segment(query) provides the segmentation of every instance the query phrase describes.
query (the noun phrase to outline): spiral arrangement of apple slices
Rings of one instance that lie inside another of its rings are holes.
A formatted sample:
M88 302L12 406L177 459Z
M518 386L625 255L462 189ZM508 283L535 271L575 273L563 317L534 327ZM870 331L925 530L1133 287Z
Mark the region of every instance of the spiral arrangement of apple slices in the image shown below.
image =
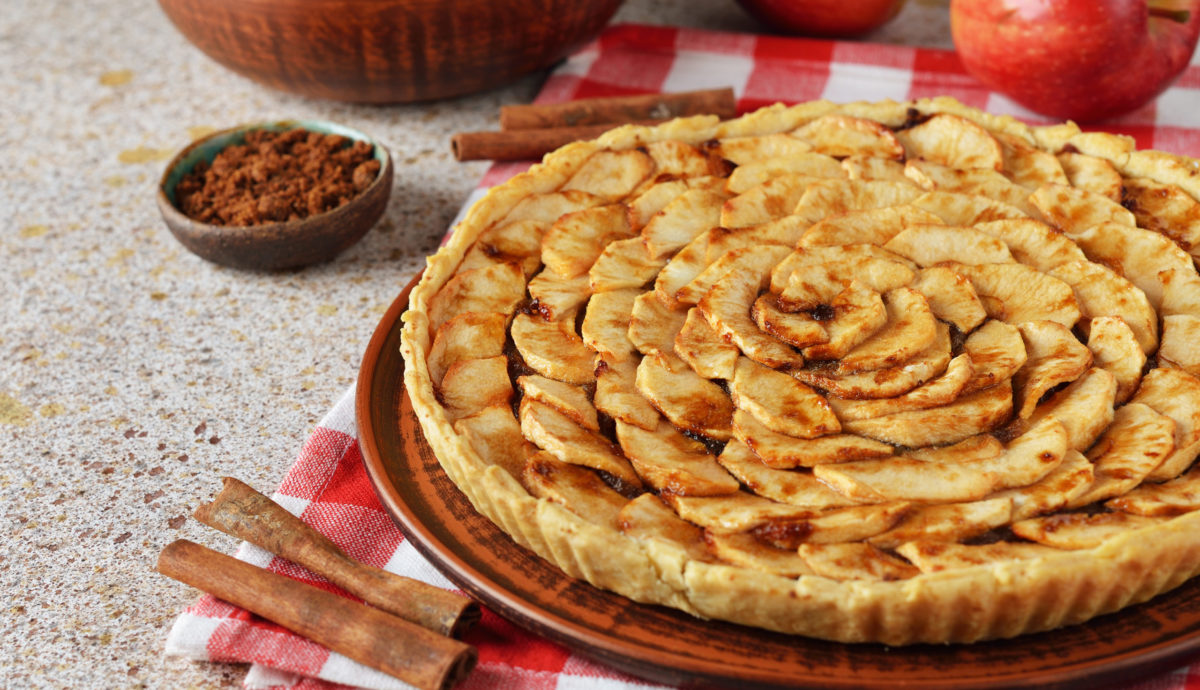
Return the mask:
M428 372L448 424L485 463L503 469L529 493L630 538L670 544L693 561L725 564L788 578L815 576L841 581L899 581L927 574L1096 547L1112 537L1200 509L1200 470L1188 471L1200 450L1200 280L1187 249L1200 248L1200 205L1185 191L1085 150L1121 142L1078 134L1050 149L1055 129L1035 137L968 109L930 114L893 105L834 110L766 133L727 128L721 137L596 149L566 173L513 201L478 233L449 278L428 300Z

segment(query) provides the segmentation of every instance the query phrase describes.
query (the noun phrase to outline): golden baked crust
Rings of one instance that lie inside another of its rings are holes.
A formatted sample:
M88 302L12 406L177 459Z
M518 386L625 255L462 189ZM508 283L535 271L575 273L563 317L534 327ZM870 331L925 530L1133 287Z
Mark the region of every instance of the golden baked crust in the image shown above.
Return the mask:
M1072 123L1036 129L941 98L911 102L776 105L725 123L706 116L611 131L597 140L566 146L479 200L428 264L403 318L404 381L428 441L448 474L484 516L564 572L637 601L667 605L700 616L832 640L901 644L998 639L1075 623L1152 598L1200 573L1200 470L1191 470L1200 438L1200 281L1191 259L1200 251L1197 162L1154 151L1137 152L1128 137L1081 132Z

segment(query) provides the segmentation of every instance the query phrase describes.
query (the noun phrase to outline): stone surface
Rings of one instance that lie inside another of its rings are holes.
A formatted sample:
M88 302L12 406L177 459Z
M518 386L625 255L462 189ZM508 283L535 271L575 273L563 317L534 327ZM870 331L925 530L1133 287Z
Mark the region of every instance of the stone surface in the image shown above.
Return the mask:
M184 43L152 1L8 2L0 14L0 349L0 683L5 687L236 687L245 667L163 658L163 642L173 619L198 593L152 572L162 546L182 536L230 553L235 542L189 519L192 509L219 489L219 476L231 474L270 494L317 421L354 380L362 351L385 308L432 251L487 164L454 162L447 142L453 132L494 128L499 105L532 99L545 75L533 75L503 89L446 102L409 106L365 107L310 100L270 91L227 71ZM168 234L154 206L154 188L166 160L195 136L239 123L287 117L318 118L345 123L383 140L397 161L392 201L382 223L332 264L267 276L220 268L191 255ZM732 0L628 0L617 20L743 31L761 30ZM949 47L945 0L911 0L902 15L870 39Z

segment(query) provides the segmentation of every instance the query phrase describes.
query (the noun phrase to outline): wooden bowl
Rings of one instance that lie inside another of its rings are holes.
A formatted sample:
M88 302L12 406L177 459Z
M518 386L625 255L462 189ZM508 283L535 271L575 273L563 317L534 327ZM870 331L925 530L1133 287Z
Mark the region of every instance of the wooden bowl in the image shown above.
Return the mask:
M493 88L552 64L598 34L620 5L619 0L314 0L158 0L164 12L189 41L217 62L259 83L308 96L355 102L390 103L440 99Z
M297 268L329 260L359 240L379 219L386 208L392 187L393 165L387 149L361 132L328 122L306 120L258 123L220 131L193 142L174 157L164 171L156 195L157 205L170 231L188 250L212 262L240 269L259 270L277 270ZM285 131L298 128L369 142L381 166L377 178L354 199L332 210L298 220L241 227L216 225L196 221L182 213L175 205L175 189L180 180L202 161L210 163L219 152L229 146L243 143L248 132L262 129Z

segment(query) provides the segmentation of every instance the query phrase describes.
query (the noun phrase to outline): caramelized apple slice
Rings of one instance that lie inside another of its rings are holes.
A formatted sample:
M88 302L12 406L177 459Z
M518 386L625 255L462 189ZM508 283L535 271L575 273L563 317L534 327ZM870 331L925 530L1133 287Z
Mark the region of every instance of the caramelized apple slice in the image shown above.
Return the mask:
M889 529L910 512L913 504L902 502L852 506L827 510L806 519L771 518L753 529L753 533L761 539L782 548L797 549L802 543L831 544L862 541Z
M438 396L451 419L456 419L474 414L492 405L506 404L512 399L513 389L507 374L507 357L498 356L486 358L459 360L448 368L438 389Z
M740 352L738 348L721 339L709 325L698 308L693 308L688 311L685 323L674 339L674 352L690 366L700 376L710 379L732 379Z
M942 375L898 397L869 400L844 400L833 397L827 399L840 420L868 419L901 412L935 407L948 404L959 397L966 385L973 377L974 368L969 355L964 354L953 358Z
M514 344L526 364L535 371L547 377L574 384L589 383L594 380L593 367L593 354L575 332L573 320L565 321L548 321L521 313L514 318L510 331Z
M1039 421L1008 443L1002 456L979 461L979 467L996 472L998 477L997 488L1003 489L1030 485L1044 477L1062 463L1070 450L1070 438L1068 428L1057 419L1050 418Z
M1170 418L1176 422L1175 441L1175 450L1146 478L1150 481L1165 481L1176 477L1190 466L1200 451L1200 380L1180 370L1159 368L1151 371L1143 377L1141 384L1129 402L1146 404L1157 412Z
M840 425L827 400L799 381L784 373L775 371L743 357L738 362L734 377L729 385L734 404L739 408L749 413L768 428L779 433L800 438L814 438L839 431Z
M702 497L679 496L671 494L659 495L682 519L706 529L721 532L745 532L774 519L803 520L820 514L812 509L778 502L743 491L727 495Z
M759 330L750 316L750 310L769 274L768 267L760 272L752 271L732 270L706 293L698 305L712 329L723 338L739 347L742 352L756 361L771 367L798 366L803 365L803 357L790 347ZM757 268L755 254L775 254L779 247L761 247L742 251L747 253L746 265Z
M1127 280L1104 266L1088 262L1070 262L1051 269L1047 274L1061 280L1071 286L1083 317L1080 326L1086 336L1089 331L1090 321L1096 317L1109 316L1119 316L1133 331L1144 352L1151 352L1158 340L1157 316L1144 293Z
M458 361L470 358L490 357L502 355L506 337L506 318L505 314L466 312L451 319L438 328L434 336L427 362L431 379L435 385L440 383L448 367Z
M756 246L743 247L729 251L706 267L702 272L675 294L677 300L684 304L696 304L716 284L720 282L732 272L753 276L770 275L772 268L789 253L789 247L760 244Z
M888 207L854 211L824 219L808 228L799 241L799 246L806 247L863 243L873 245L883 245L902 230L917 224L934 224L942 222L937 215L912 205L900 205Z
M817 178L838 178L846 176L843 169L836 158L818 153L803 153L796 156L750 161L738 166L729 176L725 184L726 192L732 195L741 194L761 185L769 180L789 174L800 174Z
M845 399L873 399L894 397L907 392L944 372L951 358L951 349L948 325L939 323L937 327L937 338L929 349L898 367L843 376L835 374L834 367L792 370L791 374L809 385L828 391L830 395Z
M1059 549L1076 550L1096 547L1113 537L1163 522L1159 519L1122 513L1102 513L1090 515L1082 513L1067 513L1018 521L1012 525L1013 533L1023 538Z
M586 312L580 329L583 342L594 351L618 359L626 359L634 353L634 346L628 337L635 301L639 296L639 292L634 289L610 291L594 295L589 299Z
M588 275L591 292L596 293L617 289L640 288L653 279L667 261L651 258L640 236L612 242L605 247L589 270Z
M592 431L599 431L598 417L597 412L587 394L579 387L552 379L537 375L525 375L517 378L517 383L524 397L552 407L581 426Z
M1121 204L1134 213L1138 226L1159 233L1168 238L1194 257L1200 255L1200 204L1187 193L1175 185L1161 183L1145 177L1132 177L1124 180Z
M618 513L617 524L622 532L632 538L665 542L679 548L687 559L708 562L714 560L706 545L703 530L681 519L656 496L651 493L644 493L625 504Z
M714 159L699 148L677 140L665 140L650 143L644 146L646 152L654 162L656 179L668 176L683 178L690 180L697 178L724 176L728 171L728 165Z
M1109 161L1094 156L1073 152L1062 152L1056 156L1062 166L1071 186L1104 196L1119 203L1122 197L1123 179Z
M979 501L922 506L915 509L895 527L870 539L870 543L880 548L893 549L907 542L922 541L955 542L964 541L1006 524L1011 520L1012 502L1010 498L992 498Z
M792 578L815 573L793 549L782 549L765 543L748 533L729 533L709 530L704 533L710 549L720 560L731 564L780 576Z
M577 189L585 191L605 199L620 199L626 197L647 179L655 171L655 163L647 153L636 149L618 151L608 150L597 151L564 183L561 189L565 191Z
M637 368L636 385L649 402L677 427L717 440L728 440L731 436L731 423L734 405L721 387L697 374L680 359L666 352L660 352L645 356Z
M1081 314L1071 287L1059 279L1051 277L1019 263L1002 263L972 266L961 264L946 264L952 270L969 279L990 317L1015 325L1026 321L1043 320L1055 321L1069 328L1079 320Z
M1117 384L1115 403L1119 405L1127 401L1137 388L1141 380L1143 368L1147 359L1129 326L1118 317L1099 317L1092 320L1087 346L1093 355L1093 363L1112 374Z
M989 235L1004 242L1017 262L1027 265L1044 273L1057 266L1074 261L1087 261L1084 252L1072 241L1043 223L1032 219L1014 220L1010 219L979 223L973 226L975 230Z
M529 220L549 225L565 214L605 203L603 198L579 189L573 189L530 195L518 201L504 218L502 223L510 223Z
M797 274L815 278L821 275L812 273L818 271L828 276L827 281L837 283L839 287L833 294L841 290L852 278L877 291L883 292L907 285L915 278L914 265L903 257L882 248L866 244L845 244L847 245L802 247L787 255L775 266L771 273L770 290L775 293L785 293ZM812 307L798 306L802 309Z
M894 453L892 447L887 444L848 434L831 434L811 439L802 439L773 431L748 412L739 409L735 411L733 419L735 437L755 454L763 466L776 469L789 469L872 458L888 457Z
M767 466L742 442L735 440L727 444L717 460L723 467L748 489L756 494L778 502L807 507L816 510L854 505L858 502L839 493L817 479L812 473L783 469ZM813 441L794 440L800 443L816 443L832 437L824 437Z
M936 320L924 298L917 291L904 287L887 292L883 297L887 312L887 324L841 358L836 372L843 375L898 366L929 348L937 336Z
M495 225L481 233L468 251L457 269L458 274L469 270L507 263L514 263L520 266L527 277L532 275L541 267L540 252L541 239L549 224L540 221L526 220Z
M617 422L616 431L618 441L625 454L643 480L657 491L684 496L709 496L735 493L739 487L738 481L721 467L700 442L688 439L663 419L656 428L648 431L634 425Z
M587 467L605 472L629 487L642 487L641 481L629 462L614 445L598 433L584 428L554 408L531 399L523 399L520 405L519 418L522 433L527 439L562 462Z
M921 270L911 287L923 296L934 316L940 320L953 324L961 333L969 333L981 324L987 318L987 313L969 281L945 266L933 266Z
M533 308L549 321L558 321L572 317L587 300L590 294L590 285L587 274L583 274L572 278L563 278L552 271L543 270L529 282L528 288L530 295L534 300Z
M879 460L866 460L818 466L813 469L813 475L840 493L852 499L867 502L878 502L904 500L933 503L963 502L981 499L992 491L997 482L996 473L972 464L935 464L911 458L898 457Z
M659 413L641 393L636 387L636 377L638 362L633 359L617 360L598 354L595 367L596 387L593 401L597 410L616 420L650 430L656 429L661 417Z
M1053 321L1030 321L1019 325L1027 356L1026 363L1012 376L1017 398L1017 416L1022 419L1028 419L1043 396L1058 385L1076 380L1092 365L1092 355L1090 350L1076 339L1069 329Z
M928 267L948 261L970 264L1004 263L1014 261L1008 248L1003 242L991 236L968 227L958 227L943 225L918 225L903 231L891 239L884 247L911 260L921 267Z
M456 420L453 425L455 432L461 434L472 448L486 464L498 466L505 470L515 479L521 479L527 460L537 449L524 439L519 425L508 402L486 407L476 413Z
M550 270L562 277L567 278L587 273L606 246L613 241L632 236L626 207L619 204L611 204L587 209L567 214L558 219L544 234L541 241L541 260Z
M842 159L841 165L850 180L875 181L912 182L904 175L904 163L895 159L866 155L852 155Z
M933 214L946 224L958 226L972 226L978 223L1010 219L1028 219L1028 214L1016 207L1006 203L971 194L966 194L936 190L927 192L911 202L914 206Z
M1093 367L1068 386L1056 392L1036 407L1029 419L1034 424L1047 417L1053 417L1061 421L1068 431L1071 447L1080 451L1086 450L1113 420L1116 383L1112 375L1103 369Z
M832 317L822 323L827 336L827 342L806 347L803 352L807 358L821 360L839 359L866 341L885 327L888 321L888 311L880 294L856 280L852 280L846 288L833 297L829 304L832 312Z
M951 445L912 449L906 452L903 456L936 463L969 463L998 457L1005 452L1004 446L993 436L989 434L978 434Z
M1039 212L1027 199L1030 190L1015 183L1003 174L995 170L982 168L964 169L951 168L927 161L910 159L905 165L905 175L923 189L945 191L975 195L999 201L1019 209L1029 215L1035 215Z
M1180 369L1194 376L1200 376L1200 318L1189 314L1173 314L1162 317L1163 324L1162 339L1157 355L1160 365Z
M1073 449L1068 451L1062 461L1041 479L1030 484L994 494L997 498L1011 497L1013 504L1013 513L1012 520L1022 520L1063 509L1089 489L1094 479L1094 469L1092 463L1081 453Z
M1144 292L1152 307L1160 313L1188 313L1169 309L1164 302L1167 291L1183 286L1169 281L1168 272L1175 269L1192 281L1197 280L1190 256L1167 238L1155 232L1118 223L1104 223L1075 234L1072 238L1092 261L1103 264L1117 271Z
M921 195L921 190L910 184L886 181L863 181L831 179L815 181L809 184L793 213L810 222L815 222L833 215L854 211L896 206L909 203Z
M964 352L971 357L974 369L973 378L964 389L964 394L990 387L1011 378L1026 363L1028 355L1019 328L1000 321L990 320L971 334L964 343Z
M920 410L908 411L865 420L849 420L841 424L846 431L895 445L914 447L954 443L976 434L991 431L1007 421L1012 411L1012 387L1007 381L991 388L961 397L948 405Z
M525 273L517 264L505 263L460 272L448 281L430 300L429 311L430 329L435 331L443 324L461 314L469 312L512 314L517 305L525 299Z
M653 259L664 258L683 247L700 234L720 224L721 208L725 200L724 194L718 191L705 189L690 189L673 200L650 220L642 229L641 234L649 256Z
M634 299L627 333L628 339L638 351L645 355L661 352L673 352L675 338L683 326L686 316L685 312L667 308L657 298L654 292L645 292Z
M1113 222L1132 227L1136 226L1136 220L1133 214L1119 203L1099 194L1066 186L1050 184L1042 186L1030 196L1030 200L1041 212L1051 225L1073 239L1078 233L1105 222Z
M1003 157L1003 171L1014 183L1031 190L1035 189L1044 184L1069 184L1068 178L1059 160L1052 154L1036 147L1021 138L1006 133L992 133L1001 146Z
M894 159L902 159L905 153L904 148L890 129L876 121L842 115L826 115L812 121L791 133L795 136L812 144L814 151L831 156L844 157L857 154L875 156Z
M904 147L908 159L920 158L953 168L965 169L972 168L985 168L998 171L1003 169L1003 152L998 141L979 125L962 117L942 112L917 125L897 132L896 136Z
M728 137L718 140L713 152L738 166L775 158L790 158L804 155L812 150L812 146L803 140L785 133L776 133L758 136Z
M1141 516L1158 517L1171 517L1200 509L1200 472L1190 471L1182 476L1162 484L1146 483L1119 497L1107 501L1105 505L1110 509Z
M807 313L791 313L780 310L776 296L769 294L763 294L755 302L751 310L751 316L762 331L796 348L800 348L828 342L829 337L821 323Z
M542 451L534 455L529 459L523 474L523 485L536 497L543 498L558 504L577 515L597 524L616 527L621 509L628 503L628 499L607 485L596 473L578 465L563 462L550 453Z
M986 544L971 545L932 541L915 541L903 544L896 548L897 553L906 558L923 573L933 573L1017 560L1029 560L1062 552L1057 549L1039 544L1023 542L997 542Z
M1094 464L1094 480L1089 490L1070 503L1073 508L1123 495L1139 485L1145 477L1166 459L1175 448L1175 421L1140 403L1131 403L1116 410L1113 422L1086 455Z
M841 580L895 581L907 579L920 573L917 569L903 560L891 555L869 544L861 543L843 543L841 544L804 544L799 547L798 553L812 571L821 576Z
M800 201L810 183L824 178L813 177L802 173L789 173L771 179L726 201L721 209L720 226L727 228L742 228L761 224L790 215Z

